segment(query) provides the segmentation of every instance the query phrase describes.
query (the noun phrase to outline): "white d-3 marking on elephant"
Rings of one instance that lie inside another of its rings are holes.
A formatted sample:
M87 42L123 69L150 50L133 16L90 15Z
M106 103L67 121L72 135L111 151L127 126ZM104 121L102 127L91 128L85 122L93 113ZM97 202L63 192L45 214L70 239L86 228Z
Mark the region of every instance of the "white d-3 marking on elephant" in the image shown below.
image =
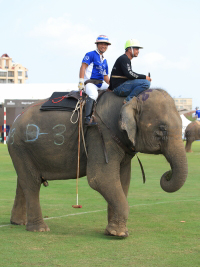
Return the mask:
M40 135L47 134L49 133L40 133L40 129L37 125L33 124L28 124L26 127L26 138L25 142L33 142L37 140L39 136Z
M48 134L50 133L40 133L40 127L34 124L28 124L26 127L26 138L25 142L32 142L36 141L39 137L41 135ZM64 136L62 135L66 130L66 126L62 124L58 124L52 128L54 130L59 127L65 128L64 129L57 133L55 135L56 138L60 138L61 136L61 142L56 142L54 139L54 144L57 145L62 145L64 142ZM14 143L14 139L13 141L12 145ZM13 128L12 132L14 130ZM14 137L14 134L13 135Z
M53 130L57 128L58 127L63 127L64 129L64 130L60 132L55 134L57 137L61 137L62 138L62 142L61 143L57 143L55 140L54 143L56 145L62 145L64 142L64 136L62 135L66 130L66 126L62 124L59 124L57 125L52 128Z
M15 130L15 128L13 129L9 132L8 139L12 139L11 144L11 145L14 144L14 137L16 128Z

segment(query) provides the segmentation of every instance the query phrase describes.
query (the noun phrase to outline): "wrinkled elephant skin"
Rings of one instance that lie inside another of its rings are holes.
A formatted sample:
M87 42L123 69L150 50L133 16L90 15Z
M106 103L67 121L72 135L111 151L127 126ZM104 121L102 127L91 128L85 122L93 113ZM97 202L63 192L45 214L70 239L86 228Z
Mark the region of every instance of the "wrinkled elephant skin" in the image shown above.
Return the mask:
M108 203L108 223L105 234L123 237L128 236L128 230L126 226L129 212L127 197L131 175L131 160L133 156L127 152L112 139L111 132L115 134L122 142L124 146L130 148L134 146L137 152L152 154L164 154L172 169L163 175L160 182L162 188L167 192L174 192L181 188L187 178L187 163L185 149L182 141L181 120L172 98L162 89L151 89L144 92L123 106L124 98L116 96L113 92L106 92L98 102L95 116L103 134L108 157L108 163L106 163L100 134L96 126L84 128L88 158L85 153L83 143L81 141L80 162L80 177L87 175L89 186L99 192ZM76 179L78 124L70 123L71 112L57 111L40 111L40 102L27 109L13 124L8 139L8 149L17 174L17 184L16 195L11 215L11 223L20 225L25 224L28 231L49 231L49 227L45 223L43 219L39 201L39 195L42 178L46 180Z

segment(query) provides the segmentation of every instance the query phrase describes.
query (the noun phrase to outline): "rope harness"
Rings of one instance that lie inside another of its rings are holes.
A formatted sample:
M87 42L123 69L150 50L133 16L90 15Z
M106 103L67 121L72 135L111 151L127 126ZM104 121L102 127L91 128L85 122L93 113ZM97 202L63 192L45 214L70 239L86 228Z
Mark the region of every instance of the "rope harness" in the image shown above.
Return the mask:
M79 112L81 101L80 99L79 99L76 105L74 111L73 109L72 114L70 120L70 121L72 124L76 124L78 122L79 118ZM73 121L73 117L76 111L77 111L77 117L76 121ZM82 102L82 108L85 104L85 101Z

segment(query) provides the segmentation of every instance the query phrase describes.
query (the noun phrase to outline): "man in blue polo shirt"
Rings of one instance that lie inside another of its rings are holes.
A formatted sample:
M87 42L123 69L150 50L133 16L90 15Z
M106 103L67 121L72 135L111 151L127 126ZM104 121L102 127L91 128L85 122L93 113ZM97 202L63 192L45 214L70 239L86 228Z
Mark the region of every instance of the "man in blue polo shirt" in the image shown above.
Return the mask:
M196 113L195 114L197 118L198 121L200 121L200 109L199 111L197 107L196 109Z
M94 101L96 101L98 94L98 90L104 90L108 88L110 80L108 74L108 65L106 60L103 55L106 50L110 44L108 37L104 35L101 35L97 37L95 44L97 45L97 49L93 51L86 53L82 61L82 64L80 68L79 82L78 86L79 90L84 90L84 82L85 84L85 91L88 96L86 100L85 115L85 124L88 126L92 126L97 124L93 121L91 121L91 116L93 108Z

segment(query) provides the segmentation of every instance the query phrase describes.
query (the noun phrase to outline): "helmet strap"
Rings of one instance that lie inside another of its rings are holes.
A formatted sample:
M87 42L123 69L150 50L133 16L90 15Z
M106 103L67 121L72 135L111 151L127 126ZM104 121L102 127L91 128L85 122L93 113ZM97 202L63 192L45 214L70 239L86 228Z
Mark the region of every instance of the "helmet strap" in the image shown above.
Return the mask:
M133 47L131 47L132 55L132 59L134 56L134 52Z
M103 55L104 52L103 52L98 49L98 44L97 46L97 51L101 54Z

